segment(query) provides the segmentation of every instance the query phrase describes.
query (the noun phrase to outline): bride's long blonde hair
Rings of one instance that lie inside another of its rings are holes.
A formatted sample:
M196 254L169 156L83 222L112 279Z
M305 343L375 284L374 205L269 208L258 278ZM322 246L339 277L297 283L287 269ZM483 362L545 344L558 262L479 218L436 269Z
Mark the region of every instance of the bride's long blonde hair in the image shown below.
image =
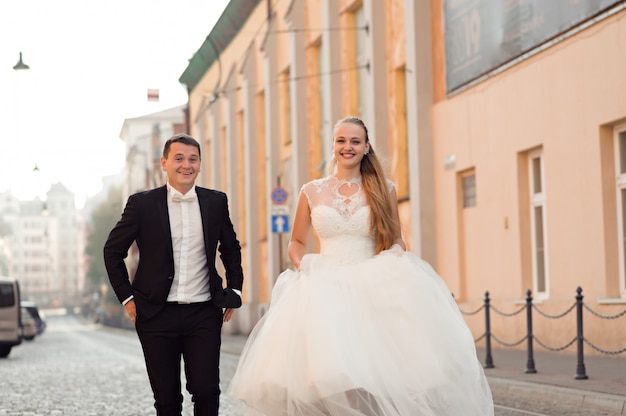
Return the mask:
M393 214L393 208L390 196L389 187L381 164L374 151L369 139L368 130L365 124L359 117L349 116L338 121L335 126L335 130L340 125L344 123L351 123L359 126L364 130L365 136L365 142L369 144L369 152L361 159L360 169L362 180L362 185L370 207L370 233L376 241L376 253L389 248L394 242L396 232L399 228L399 224L396 218ZM337 161L333 158L330 168L331 174L335 173Z

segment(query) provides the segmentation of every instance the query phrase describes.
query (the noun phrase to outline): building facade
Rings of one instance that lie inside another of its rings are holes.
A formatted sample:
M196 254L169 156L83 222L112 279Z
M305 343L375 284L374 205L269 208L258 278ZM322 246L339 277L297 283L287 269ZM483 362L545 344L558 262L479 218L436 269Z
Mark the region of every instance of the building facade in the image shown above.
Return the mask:
M184 131L185 115L185 106L181 105L176 107L134 118L125 119L120 133L120 137L125 146L126 162L124 170L124 179L122 183L122 201L124 206L129 196L135 193L165 185L166 180L160 161L165 141L173 135ZM139 253L135 244L133 244L125 261L128 268L130 276L134 276L138 263Z
M153 188L164 184L164 175L161 168L160 159L165 141L171 136L184 131L184 106L179 106L134 118L125 119L120 134L120 138L124 142L126 158L125 171L126 176L123 185L122 195L124 202L133 193Z
M541 2L537 1L501 2L490 0L475 2L463 1L433 2L433 20L442 26L434 29L433 123L434 169L437 221L438 270L458 297L466 301L468 310L481 303L476 294L488 289L496 306L507 313L518 309L529 289L537 307L551 316L562 314L574 303L578 287L582 288L585 305L604 316L614 316L626 308L623 189L626 100L618 91L624 91L626 63L626 4L622 1ZM599 319L585 310L584 337L603 350L615 351L625 348L624 321ZM535 337L551 347L561 347L576 336L576 319L573 313L561 319L546 319L537 315L534 324ZM510 343L526 335L526 320L494 316L492 331Z
M202 184L228 192L232 216L244 248L245 304L233 329L246 333L266 310L273 284L282 269L290 266L286 254L287 233L275 233L273 223L276 207L270 195L278 186L287 190L289 196L279 209L293 214L301 185L328 173L334 122L349 114L365 119L377 153L386 161L387 172L398 188L403 235L410 249L432 264L445 280L463 310L481 306L486 290L500 310L516 310L530 289L536 305L552 315L570 307L579 285L589 306L606 315L617 313L626 306L623 194L626 146L626 101L619 92L624 88L626 12L624 1L543 2L539 1L290 0L280 1L232 0L180 78L189 91L188 122L190 133L204 143ZM562 345L576 334L573 315L560 321L537 321L535 331L549 345ZM600 320L586 327L586 337L608 349L625 347L620 331L607 331L610 322ZM523 336L526 324L524 320L493 319L492 331L509 342ZM468 316L468 323L477 338L485 331L483 319Z
M2 236L4 251L2 270L8 275L19 279L23 299L36 301L41 307L64 307L79 306L85 282L84 245L84 223L82 215L75 207L74 194L61 183L52 184L46 195L46 200L42 202L39 198L29 201L19 201L7 191L0 196L0 211L4 225L8 225Z

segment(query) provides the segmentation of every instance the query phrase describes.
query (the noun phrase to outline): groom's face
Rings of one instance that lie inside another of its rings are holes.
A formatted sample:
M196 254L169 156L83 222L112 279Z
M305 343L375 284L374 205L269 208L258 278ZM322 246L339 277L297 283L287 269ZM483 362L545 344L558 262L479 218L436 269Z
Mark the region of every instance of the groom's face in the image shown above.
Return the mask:
M200 169L201 160L198 150L195 146L176 142L171 144L167 158L163 157L161 159L162 170L166 172L170 185L183 194L190 190L193 186Z

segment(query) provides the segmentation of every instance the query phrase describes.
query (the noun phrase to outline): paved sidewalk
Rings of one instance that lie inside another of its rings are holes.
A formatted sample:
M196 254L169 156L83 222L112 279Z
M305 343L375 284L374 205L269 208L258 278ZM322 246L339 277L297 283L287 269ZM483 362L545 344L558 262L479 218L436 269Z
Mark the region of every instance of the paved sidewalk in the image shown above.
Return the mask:
M613 412L619 415L626 415L626 356L592 355L583 356L587 379L576 379L578 359L575 353L555 353L537 349L533 353L536 373L526 373L527 359L527 352L523 350L503 349L493 349L492 356L494 368L484 369L493 390L498 389L520 393L526 393L533 397L566 402L584 407ZM484 365L486 354L484 348L480 348L476 351L480 360Z
M557 400L587 408L592 408L620 415L626 415L626 355L608 356L589 355L584 356L585 372L589 379L575 380L577 372L577 355L568 352L556 353L535 349L534 358L536 373L526 374L527 355L526 351L509 349L493 349L492 354L494 368L484 369L493 391L527 395L532 398ZM246 340L245 336L223 334L222 352L239 356ZM484 364L486 354L484 348L477 348L478 359Z

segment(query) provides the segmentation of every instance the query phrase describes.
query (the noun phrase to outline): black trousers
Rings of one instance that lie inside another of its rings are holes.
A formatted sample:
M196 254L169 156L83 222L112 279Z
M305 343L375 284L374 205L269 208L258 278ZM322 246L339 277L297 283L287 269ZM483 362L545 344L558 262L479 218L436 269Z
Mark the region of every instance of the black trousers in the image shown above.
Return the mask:
M186 304L166 304L156 316L148 320L136 322L136 328L143 350L150 382L154 396L157 416L180 416L182 411L181 370L181 356L183 361L187 383L186 387L191 395L194 406L194 416L218 416L220 390L219 385L219 364L223 311L210 302Z

